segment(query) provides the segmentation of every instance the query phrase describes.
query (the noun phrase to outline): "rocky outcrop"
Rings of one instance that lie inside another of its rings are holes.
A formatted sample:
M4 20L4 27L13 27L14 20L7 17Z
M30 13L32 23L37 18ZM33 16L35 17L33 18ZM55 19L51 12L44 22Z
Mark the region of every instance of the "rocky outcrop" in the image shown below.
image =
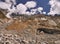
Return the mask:
M29 16L25 15L20 15L22 16L17 16L16 18L16 16L11 19L8 19L6 18L2 20L1 18L0 21L0 43L3 44L60 44L59 40L60 41L59 37L60 39L60 16L52 16L38 15Z

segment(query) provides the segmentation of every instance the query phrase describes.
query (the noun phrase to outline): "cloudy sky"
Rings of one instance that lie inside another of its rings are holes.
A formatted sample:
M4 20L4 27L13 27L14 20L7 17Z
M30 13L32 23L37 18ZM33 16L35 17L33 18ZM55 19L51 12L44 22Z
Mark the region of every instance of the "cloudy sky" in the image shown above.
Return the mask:
M31 15L35 14L39 14L52 15L54 16L56 14L60 14L60 0L0 0L0 8L3 9L7 9L9 12L6 14L8 15L12 13L27 14L30 15L33 14Z
M18 0L20 1L17 0L17 3L23 3L24 4L28 1L35 1L37 4L36 8L39 7L43 7L45 9L43 11L49 12L50 9L49 0Z

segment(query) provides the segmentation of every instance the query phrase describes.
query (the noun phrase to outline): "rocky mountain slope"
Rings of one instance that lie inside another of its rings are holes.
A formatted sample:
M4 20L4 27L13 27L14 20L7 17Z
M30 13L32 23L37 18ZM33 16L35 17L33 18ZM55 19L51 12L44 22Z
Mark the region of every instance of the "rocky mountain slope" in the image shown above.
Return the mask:
M30 16L26 15L22 15L15 17L14 17L11 19L6 18L5 15L4 16L2 12L0 12L0 16L2 14L1 18L2 17L1 19L0 17L0 44L60 44L60 16L52 16L38 15L39 14Z

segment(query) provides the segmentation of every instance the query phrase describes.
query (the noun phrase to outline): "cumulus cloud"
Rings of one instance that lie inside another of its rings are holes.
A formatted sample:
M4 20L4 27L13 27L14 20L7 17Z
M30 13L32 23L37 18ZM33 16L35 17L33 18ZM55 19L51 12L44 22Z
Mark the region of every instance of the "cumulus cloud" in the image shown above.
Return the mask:
M30 15L31 15L29 11L26 11L25 14Z
M47 14L50 15L54 16L56 14L60 14L60 0L50 0L49 3L51 5L50 12Z
M5 0L5 2L0 1L0 8L5 9L7 9L11 7L11 6L16 4L16 0Z
M16 4L16 0L5 0L6 3L8 3L12 4L12 2L15 6Z
M5 0L5 2L0 1L0 8L3 9L7 9L8 10L8 14L7 12L6 17L11 18L10 14L11 15L13 13L23 14L32 15L37 14L37 11L41 13L39 14L46 14L46 12L43 12L43 7L41 7L35 8L37 4L36 3L35 1L29 1L25 3L27 4L23 4L21 3L17 5L16 4L16 1L17 0ZM27 11L29 8L30 10L31 11ZM15 8L15 4L16 6ZM32 9L30 9L30 8L31 8Z
M37 9L31 9L31 13L30 11L31 15L37 14L36 13Z
M32 15L36 14L37 9L31 9L30 13L29 11L26 11L27 16L28 15Z
M42 14L43 8L44 7L38 7L37 10L40 14Z
M25 4L27 8L33 8L37 6L35 5L37 5L35 1L29 1Z
M41 12L44 14L46 14L46 12Z
M17 6L17 10L19 13L20 14L25 14L25 13L27 9L27 7L23 4L18 4Z
M3 9L7 9L11 7L11 4L8 4L4 2L0 2L0 8Z
M5 0L6 3L12 3L10 1L12 0Z

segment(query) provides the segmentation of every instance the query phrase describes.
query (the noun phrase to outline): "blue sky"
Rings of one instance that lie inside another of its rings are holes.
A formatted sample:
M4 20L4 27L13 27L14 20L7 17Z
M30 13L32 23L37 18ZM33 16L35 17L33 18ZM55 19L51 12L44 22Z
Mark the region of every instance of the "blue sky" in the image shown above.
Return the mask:
M37 14L40 13L40 14L42 13L42 14L46 14L47 13L47 15L54 15L57 14L60 15L60 0L0 0L1 2L0 2L0 8L2 8L2 9L8 9L9 11L14 11L15 12L15 11L17 12L18 11L21 14L23 12L23 13L27 14L28 12L29 14L36 14L37 13ZM17 2L17 5L16 5L16 2ZM11 6L12 8L10 8ZM8 9L9 7L10 9ZM27 11L28 9L29 11ZM36 4L37 4L37 7ZM10 5L12 5L10 6ZM14 10L14 9L16 9ZM31 11L31 10L33 10ZM21 11L23 11L21 12ZM16 5L16 6L15 5ZM14 6L14 7L13 6ZM40 7L40 8L39 7ZM36 10L37 9L37 10ZM17 11L16 10L17 10ZM34 12L33 11L34 11ZM38 12L38 13L37 12Z
M49 1L51 1L51 0L16 0L17 5L15 7L17 7L18 4L21 7L19 4L21 4L22 3L23 4L23 7L27 2L34 1L36 2L37 6L36 7L34 7L34 9L37 9L37 8L42 7L43 8L43 12L49 13L51 9L51 5L49 4ZM9 1L9 0L0 0L1 1L5 2L5 1ZM26 10L30 12L31 8ZM10 0L11 1L11 0ZM14 1L14 0L13 0ZM2 6L2 5L1 5Z
M22 4L26 4L26 2L31 1L35 1L37 4L38 5L34 8L43 7L43 11L47 13L49 13L51 6L49 5L49 1L51 0L16 0L17 4L24 3ZM2 0L0 1L4 1L6 0Z
M49 2L49 0L33 0L37 3L37 7L35 8L39 7L43 7L45 9L42 11L46 11L48 13L50 10L50 5L48 4ZM34 1L32 0L17 0L17 3L23 3L24 4L28 1Z

